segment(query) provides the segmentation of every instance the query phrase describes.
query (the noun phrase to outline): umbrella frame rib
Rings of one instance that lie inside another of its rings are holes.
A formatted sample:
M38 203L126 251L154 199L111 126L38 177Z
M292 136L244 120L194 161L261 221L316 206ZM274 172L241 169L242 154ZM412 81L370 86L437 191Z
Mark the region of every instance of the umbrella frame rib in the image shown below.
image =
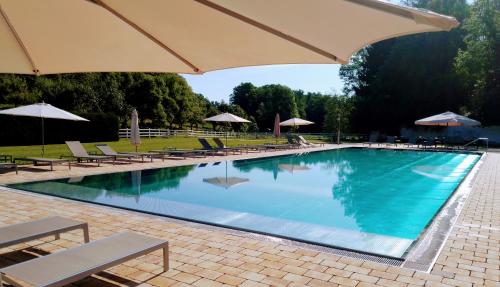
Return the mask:
M19 45L23 51L26 57L30 63L32 67L32 70L35 75L39 75L39 69L38 69L25 44L24 44L16 30L12 24L10 20L0 4L0 13L2 16L5 22L9 28L16 40Z
M246 11L245 7L241 7L228 2L213 0L190 0L194 6L182 6L188 16L193 9L198 13L215 12L214 19L210 18L215 24L206 29L211 33L217 33L216 29L220 25L243 24L227 34L251 30L252 35L256 38L270 39L270 53L259 53L259 48L236 46L234 52L224 54L227 44L219 44L219 35L207 38L208 52L204 51L203 46L190 49L179 49L173 42L182 34L166 35L147 26L158 24L169 25L168 20L145 22L141 19L149 14L129 14L129 10L110 0L77 0L73 2L85 2L86 8L96 8L85 10L89 15L99 15L103 20L103 25L108 26L105 21L114 18L110 24L120 26L119 30L128 33L134 37L125 37L129 34L119 34L116 40L139 45L145 45L154 52L148 61L143 63L128 55L129 51L119 56L133 58L132 62L119 59L120 65L115 61L100 63L99 58L89 62L87 66L78 65L78 61L63 61L67 57L76 55L104 57L116 47L106 44L110 38L95 47L99 53L87 53L81 51L94 49L94 46L79 45L83 49L68 50L61 54L61 63L51 64L58 61L57 55L44 56L45 51L60 43L56 35L49 34L56 41L39 44L44 41L31 32L44 33L18 23L23 8L17 4L0 5L0 20L5 22L8 37L8 53L15 53L15 61L10 62L3 68L1 73L33 74L38 75L45 74L112 71L119 72L147 71L166 72L173 70L178 72L200 74L205 72L240 67L281 64L304 64L313 62L317 64L347 64L350 56L364 46L386 39L425 32L449 31L460 24L455 18L421 9L388 3L382 0L345 0L346 4L338 13L345 11L355 14L362 9L369 19L372 11L379 16L390 17L392 22L385 23L381 27L386 28L401 21L409 25L396 29L385 29L374 39L355 39L344 47L336 47L334 39L326 42L310 36L318 29L313 25L301 28L282 26L268 19L273 15L259 16L258 10ZM40 19L47 29L58 23L47 21L51 10L41 9L40 18L35 10L30 11L31 18ZM202 58L208 53L213 53L212 48L222 50L215 52L217 60L206 61ZM183 45L196 45L196 35L191 39L182 40ZM205 31L189 25L185 32L196 31L197 35ZM85 29L85 21L81 19L75 24L78 29ZM65 40L77 45L81 39L77 41L68 36ZM73 13L79 6L67 6ZM292 51L281 56L274 55L287 50ZM254 57L241 57L240 54L252 54ZM89 36L89 40L100 41L100 39ZM308 10L307 6L296 6L300 9ZM154 63L158 58L166 61ZM335 7L326 5L317 8ZM353 50L357 44L363 45ZM261 9L266 7L255 6Z
M208 0L193 0L201 4L216 10L222 13L253 26L271 34L295 44L318 54L322 56L330 59L336 62L343 64L347 64L347 61L336 56L324 50L310 44L273 28L250 18L212 2Z
M133 28L137 31L145 36L159 46L178 59L191 68L196 73L202 73L202 71L195 65L189 61L184 57L175 51L159 40L154 36L140 27L140 26L136 24L108 5L101 0L87 0L103 8L111 13Z

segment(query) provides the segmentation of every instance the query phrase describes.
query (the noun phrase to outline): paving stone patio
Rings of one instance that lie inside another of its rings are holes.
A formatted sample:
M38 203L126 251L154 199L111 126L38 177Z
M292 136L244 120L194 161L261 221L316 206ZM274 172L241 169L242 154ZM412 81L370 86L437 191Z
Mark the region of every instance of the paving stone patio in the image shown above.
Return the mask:
M121 231L128 230L170 240L170 271L162 273L162 253L158 252L136 259L75 283L74 286L500 286L500 154L488 153L473 181L472 191L443 249L430 273L426 273L333 254L291 245L281 240L265 240L221 229L215 229L196 224L84 203L21 192L14 192L0 189L0 226L26 221L56 214L88 222L92 241ZM37 256L79 245L83 242L81 231L62 234L60 241L49 238L0 249L0 268ZM75 168L68 172L63 166L51 173L22 171L17 177L12 173L0 175L0 183L31 179L40 179L124 170L137 168L140 164L94 168ZM149 166L156 167L179 164L180 162L157 161ZM263 156L258 154L230 156L233 158ZM208 159L197 159L189 162L204 162Z

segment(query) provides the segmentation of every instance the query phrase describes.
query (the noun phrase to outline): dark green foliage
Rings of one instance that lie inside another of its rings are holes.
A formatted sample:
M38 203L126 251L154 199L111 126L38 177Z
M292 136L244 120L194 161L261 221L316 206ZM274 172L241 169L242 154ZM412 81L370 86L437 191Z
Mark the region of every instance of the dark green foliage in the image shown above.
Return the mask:
M52 122L48 120L47 143L60 143L68 139L77 139L85 141L93 141L114 140L118 138L118 127L127 127L129 123L131 110L137 108L142 127L164 128L169 127L198 126L209 110L210 102L201 95L194 94L184 78L175 74L125 73L83 73L81 74L71 74L39 76L12 75L8 74L0 75L0 109L30 104L43 101L70 112L89 115L91 122L80 127L85 131L78 134L72 133L74 129L80 129L79 124L63 122L53 124L60 135L50 133ZM7 127L7 137L2 137L0 145L17 144L38 144L40 133L36 131L26 131L39 124L39 119L16 119L12 117L0 117L1 126L18 126L11 130ZM25 131L17 132L19 128ZM65 126L71 127L66 131ZM104 114L108 115L106 119Z
M500 0L478 0L472 5L470 16L465 22L463 27L467 33L464 39L465 47L459 51L457 58L455 60L455 70L462 80L469 96L467 110L473 116L487 125L492 124L500 124Z
M246 111L248 115L254 119L257 126L263 131L270 130L273 128L274 120L276 113L280 114L281 119L286 119L299 116L296 101L296 95L290 88L282 85L267 85L260 87L256 87L249 83L243 83L233 89L233 93L230 97L233 105L239 106Z
M466 80L455 71L455 63L460 50L466 46L463 41L470 32L462 26L449 32L427 33L397 38L380 42L363 49L353 58L349 64L341 68L341 76L345 82L345 92L353 96L356 109L353 114L352 125L357 131L366 132L373 130L379 130L390 133L397 133L402 126L413 127L413 122L417 119L450 110L457 112L462 112L470 110L471 106ZM459 21L463 21L469 15L469 7L465 0L415 0L406 2L411 5L425 8L441 13L455 16ZM494 124L490 122L484 124Z
M48 144L62 143L68 140L76 140L84 142L111 141L118 140L119 119L114 115L102 113L81 113L79 115L90 120L90 122L79 122L48 119L44 119L45 137L45 143ZM41 144L42 135L41 134L41 118L7 116L3 115L0 118L3 127L0 130L0 146L27 145L37 145Z
M325 131L335 133L340 129L342 132L346 131L349 127L349 122L352 113L354 109L354 105L353 98L346 96L336 96L334 97L330 97L326 103L325 111L324 128Z
M117 116L113 114L107 113L85 113L80 115L91 122L77 122L78 125L76 133L74 132L75 139L85 142L112 141L116 141L119 139L118 134L119 124L119 120ZM60 138L64 136L64 133L55 132L51 134Z
M299 131L306 132L320 132L324 131L324 123L327 112L326 107L332 96L328 95L324 95L319 93L305 93L301 91L295 91L296 95L296 100L299 112L300 117L306 119L315 123L314 125L310 125L301 127Z

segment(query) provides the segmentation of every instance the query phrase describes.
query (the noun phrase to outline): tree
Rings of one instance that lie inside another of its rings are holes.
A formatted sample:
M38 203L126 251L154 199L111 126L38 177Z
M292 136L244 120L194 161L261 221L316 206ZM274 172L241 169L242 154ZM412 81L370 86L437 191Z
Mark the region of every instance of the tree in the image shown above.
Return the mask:
M257 87L250 83L242 83L233 89L233 93L230 96L230 103L240 106L243 110L248 111L255 111L258 104Z
M168 88L168 97L175 101L175 106L171 107L167 106L163 106L170 111L172 115L170 123L176 123L181 129L185 123L187 123L193 116L193 111L192 107L196 104L196 97L191 88L188 84L184 78L176 74L166 73L168 74L161 74L161 81L163 81Z
M167 121L167 114L163 105L169 92L168 87L152 75L146 74L132 74L130 80L129 87L127 90L127 99L128 103L137 109L139 114L142 125L157 127L162 127L166 125Z
M453 71L454 59L463 44L464 29L458 28L448 32L426 33L401 37L379 42L364 49L351 59L351 64L341 67L341 76L346 84L345 94L354 95L356 107L353 117L353 125L356 130L367 133L371 130L380 130L391 133L397 133L402 126L412 126L415 119L449 110L460 110L466 103L466 98L463 86L457 75ZM464 0L419 0L406 2L408 4L452 15L461 20L468 14L468 6Z
M256 110L255 118L258 126L267 129L272 129L276 113L279 113L282 119L286 119L298 116L297 107L295 100L295 96L292 90L288 87L281 85L267 85L260 87L257 91L257 95L260 102L258 107Z
M466 46L460 50L455 60L455 70L466 87L469 103L469 111L473 117L478 119L484 124L500 124L500 81L499 77L500 69L500 0L477 0L472 7L470 17L465 21L464 28L467 33L464 39Z
M193 102L192 102L190 115L188 119L188 123L190 124L190 129L193 129L194 126L198 127L198 125L202 124L208 110L209 101L206 100L202 94L194 94Z
M311 121L315 123L314 125L310 125L301 127L301 131L308 132L319 132L323 131L325 116L326 112L325 108L327 103L331 96L329 95L324 95L320 93L306 93L306 94L301 91L297 92L296 90L296 97L299 107L300 105L299 111L300 117ZM301 108L304 112L300 112Z
M5 74L0 77L0 103L2 108L10 108L19 105L29 104L39 101L40 95L36 93L32 93L28 84L27 77L25 77L9 74Z
M340 128L340 131L344 131L348 130L349 126L351 115L354 109L354 105L353 98L348 96L343 95L330 97L327 102L325 110L326 112L324 124L325 131L330 132L337 132Z

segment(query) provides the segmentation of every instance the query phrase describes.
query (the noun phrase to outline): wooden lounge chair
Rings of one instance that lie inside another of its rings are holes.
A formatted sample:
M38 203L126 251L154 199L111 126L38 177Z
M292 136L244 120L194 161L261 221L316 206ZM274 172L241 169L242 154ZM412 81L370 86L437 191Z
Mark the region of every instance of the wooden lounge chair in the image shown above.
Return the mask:
M22 157L20 158L16 158L15 157L14 162L19 161L31 162L36 166L42 163L50 165L50 170L53 171L53 168L54 164L60 164L67 163L68 167L71 171L71 161L69 160L64 159L48 158L26 157Z
M41 238L54 235L58 240L61 233L79 229L83 229L84 238L84 242L89 242L89 232L87 223L57 216L53 216L33 221L16 224L3 227L0 227L0 248Z
M129 232L124 232L102 239L98 240L70 249L27 261L0 269L0 287L1 287L3 282L17 286L22 286L19 282L39 287L54 287L63 286L74 282L96 273L130 260L152 252L159 249L163 249L163 259L164 271L168 271L168 241L158 239Z
M152 163L153 160L153 155L159 155L154 153L148 152L145 153L141 152L127 152L125 153L121 152L117 152L110 147L109 145L105 144L97 144L96 147L98 149L106 156L110 156L114 158L115 161L120 158L130 159L135 158L141 158L142 162L144 162L144 159L148 157L149 157Z
M112 159L114 164L115 162L114 158L110 156L106 156L90 155L88 153L83 146L79 141L65 141L66 144L70 150L72 154L72 157L76 158L79 161L83 160L92 161L96 161L98 165L99 166L101 165L100 164L103 160Z
M0 169L14 169L16 173L17 175L18 173L18 165L14 163L10 163L0 162Z

